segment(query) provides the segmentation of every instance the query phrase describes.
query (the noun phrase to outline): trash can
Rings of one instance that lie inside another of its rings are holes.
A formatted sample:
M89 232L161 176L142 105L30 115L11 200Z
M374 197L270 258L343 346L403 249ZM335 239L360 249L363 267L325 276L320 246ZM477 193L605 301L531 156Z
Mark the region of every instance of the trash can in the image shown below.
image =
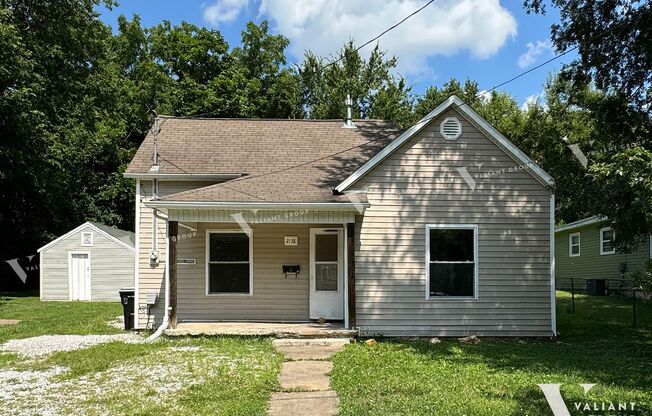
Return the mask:
M603 296L607 295L606 279L586 279L586 289L585 294L592 296Z
M123 309L124 322L124 326L125 330L132 330L134 327L134 317L135 295L135 288L121 288L119 292Z

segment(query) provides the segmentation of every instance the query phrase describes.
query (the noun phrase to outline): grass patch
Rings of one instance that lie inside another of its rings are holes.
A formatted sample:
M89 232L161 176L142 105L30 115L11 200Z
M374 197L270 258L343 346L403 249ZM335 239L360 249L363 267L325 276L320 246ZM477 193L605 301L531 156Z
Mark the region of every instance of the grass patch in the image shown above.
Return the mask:
M82 350L56 353L45 359L19 365L18 370L35 372L34 377L43 380L41 375L60 367L69 368L67 372L49 377L45 387L39 387L39 394L30 394L29 389L18 389L1 405L28 413L36 409L48 409L57 414L73 414L98 415L103 414L174 415L265 415L268 399L278 387L277 379L283 357L274 351L269 339L227 337L217 338L162 339L152 344L125 344L117 342L98 345ZM12 388L11 383L4 388Z
M637 410L632 414L647 414L652 412L652 374L649 370L652 366L652 305L648 302L639 303L639 328L631 328L631 300L614 297L603 298L580 296L576 297L576 314L570 315L570 295L560 292L558 296L558 327L561 335L557 340L538 339L512 340L486 339L477 345L462 345L456 340L445 340L435 345L422 341L385 341L372 348L360 343L348 346L346 350L335 356L331 382L341 398L341 415L377 414L444 415L546 415L552 413L536 383L561 383L563 396L568 404L576 401L637 402ZM598 383L586 398L579 383ZM575 410L570 404L571 414L586 414Z
M117 333L121 331L106 324L122 313L122 308L119 302L52 302L42 301L37 297L24 297L12 295L0 295L2 299L0 303L0 319L16 319L22 321L15 325L0 325L0 343L13 339L26 338L35 336L60 334L64 335L73 334L108 334Z

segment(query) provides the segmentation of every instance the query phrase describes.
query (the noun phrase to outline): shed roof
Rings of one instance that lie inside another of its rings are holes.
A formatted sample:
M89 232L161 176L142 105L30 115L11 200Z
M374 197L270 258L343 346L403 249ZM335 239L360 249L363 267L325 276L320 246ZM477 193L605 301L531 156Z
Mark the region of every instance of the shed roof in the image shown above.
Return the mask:
M88 227L121 245L132 250L135 250L135 234L132 232L120 229L96 222L85 222L67 233L50 242L37 250L39 253L64 240Z

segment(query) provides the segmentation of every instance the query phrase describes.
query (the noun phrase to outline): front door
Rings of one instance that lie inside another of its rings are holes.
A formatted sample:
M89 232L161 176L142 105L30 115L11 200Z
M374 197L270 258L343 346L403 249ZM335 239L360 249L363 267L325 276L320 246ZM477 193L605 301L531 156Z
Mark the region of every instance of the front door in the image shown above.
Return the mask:
M311 228L310 233L310 319L317 319L340 320L344 319L343 280L343 233L341 228Z
M70 300L91 300L91 284L90 255L87 253L70 253Z

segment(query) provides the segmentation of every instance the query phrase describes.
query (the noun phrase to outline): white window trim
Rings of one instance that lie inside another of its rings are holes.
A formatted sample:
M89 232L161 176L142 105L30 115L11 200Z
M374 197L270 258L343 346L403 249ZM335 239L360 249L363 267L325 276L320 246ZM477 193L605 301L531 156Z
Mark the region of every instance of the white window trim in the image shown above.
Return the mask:
M569 257L577 257L581 256L581 233L577 232L578 233L573 233L569 234L568 240L569 250ZM578 252L577 254L573 254L572 249L573 247L572 240L576 235L578 238L578 242L577 244L578 248Z
M91 231L83 231L81 234L81 240L80 245L83 247L92 247L94 242L94 238L93 234L95 234ZM90 235L90 244L85 244L84 241L84 235Z
M211 297L215 296L220 297L228 296L232 297L253 296L253 230L231 229L208 229L204 232L206 233L205 242L205 295ZM210 254L210 234L225 234L227 233L233 233L246 234L249 239L249 293L210 293L209 288L210 270L209 266Z
M479 276L479 251L478 224L426 224L425 229L426 238L425 239L425 273L426 279L425 290L426 300L441 301L477 301L479 297L479 290L478 286ZM430 229L458 229L473 230L474 234L474 296L430 296L430 237Z
M615 232L613 232L612 243L613 249L610 251L604 251L603 248L603 242L605 241L603 238L603 233L606 231L612 231L614 230L610 227L605 227L600 229L600 255L610 255L615 254L615 245L613 245L613 243L615 239Z

